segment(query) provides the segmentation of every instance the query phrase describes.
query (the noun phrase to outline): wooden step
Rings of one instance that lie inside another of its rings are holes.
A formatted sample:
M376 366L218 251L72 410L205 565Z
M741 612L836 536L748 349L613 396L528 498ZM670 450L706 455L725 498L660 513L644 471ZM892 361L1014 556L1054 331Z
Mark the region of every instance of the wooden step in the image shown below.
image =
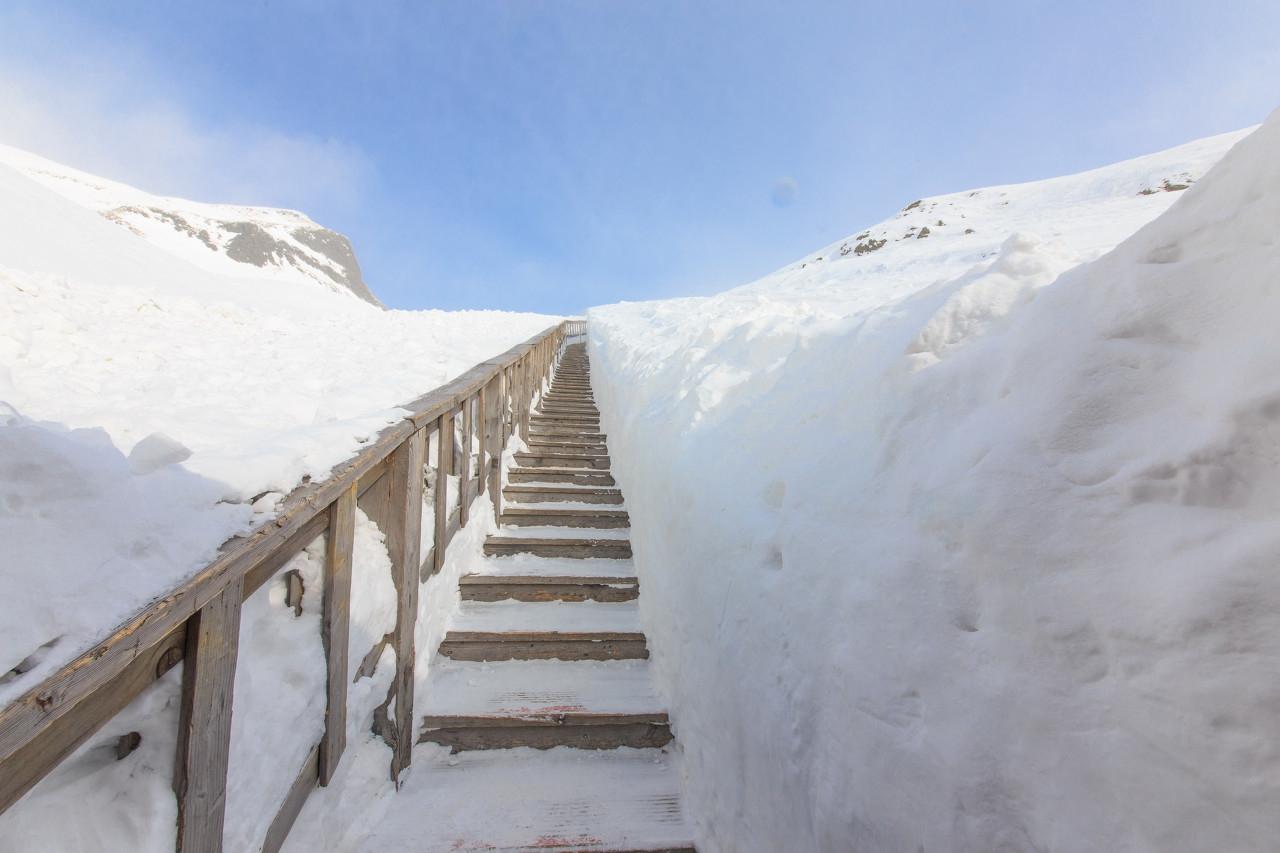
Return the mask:
M552 412L552 414L545 414L539 411L535 411L530 417L529 424L538 427L558 427L562 429L573 429L590 430L590 432L600 432L600 415L565 415L560 412Z
M572 404L553 402L545 402L538 407L533 411L551 414L570 414L599 415L599 411L594 404Z
M484 542L483 553L487 556L500 556L525 553L543 557L551 557L612 559L629 559L632 555L629 539L552 538L501 536L489 536Z
M560 453L530 453L518 452L513 455L515 460L520 466L533 468L540 467L597 469L607 470L611 464L608 456L594 455L576 455Z
M615 488L579 488L548 486L520 485L509 485L503 488L504 497L509 501L517 503L544 502L574 502L598 504L623 504L622 492Z
M672 740L668 715L661 712L642 714L565 712L512 716L479 716L443 715L424 717L420 743L429 742L451 747L455 753L463 750L529 747L540 749L565 746L581 749L660 748Z
M616 602L633 600L638 597L638 581L635 577L498 575L465 575L459 580L462 600L488 602L510 600L529 602L556 601L580 602L585 601Z
M603 441L597 441L568 436L539 436L529 436L525 441L531 450L542 449L571 448L570 452L574 449L586 449L597 450L601 452L607 452L607 444Z
M598 426L567 426L545 425L531 422L529 433L529 439L538 439L542 437L552 437L570 439L582 439L594 443L605 443L608 435L598 432Z
M542 456L549 456L564 455L578 457L608 457L607 447L604 443L595 444L580 442L570 442L548 443L531 437L527 444L530 454Z
M519 526L557 526L579 528L629 528L629 516L625 510L551 509L510 507L502 510L501 523Z
M649 655L645 635L639 632L503 632L449 631L440 645L440 654L455 660L482 661L525 660L610 660L647 659Z
M519 468L511 468L508 472L508 478L510 483L563 483L587 486L614 486L615 481L609 472L590 469L546 468L527 469Z

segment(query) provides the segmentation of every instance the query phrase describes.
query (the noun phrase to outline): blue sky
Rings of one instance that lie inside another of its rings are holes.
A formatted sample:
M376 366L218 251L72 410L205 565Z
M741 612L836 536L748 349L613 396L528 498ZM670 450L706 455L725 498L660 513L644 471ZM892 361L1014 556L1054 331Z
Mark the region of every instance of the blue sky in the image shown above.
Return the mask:
M19 2L0 5L0 140L154 191L209 200L296 207L352 237L371 286L391 307L498 308L566 313L607 302L711 293L755 279L924 195L1073 172L1257 122L1280 103L1280 2L931 2L894 3L539 0L414 2L60 2Z

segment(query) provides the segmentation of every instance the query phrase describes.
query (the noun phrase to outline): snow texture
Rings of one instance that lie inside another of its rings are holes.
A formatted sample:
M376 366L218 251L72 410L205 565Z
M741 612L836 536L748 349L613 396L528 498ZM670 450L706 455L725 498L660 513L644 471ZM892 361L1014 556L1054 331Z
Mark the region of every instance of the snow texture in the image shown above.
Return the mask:
M1280 315L1280 113L1255 132L1223 136L1080 175L921 200L890 219L758 282L711 298L609 306L590 311L590 358L616 477L627 496L644 626L683 751L701 851L1269 851L1280 836L1280 573L1280 372L1276 368L1274 319Z

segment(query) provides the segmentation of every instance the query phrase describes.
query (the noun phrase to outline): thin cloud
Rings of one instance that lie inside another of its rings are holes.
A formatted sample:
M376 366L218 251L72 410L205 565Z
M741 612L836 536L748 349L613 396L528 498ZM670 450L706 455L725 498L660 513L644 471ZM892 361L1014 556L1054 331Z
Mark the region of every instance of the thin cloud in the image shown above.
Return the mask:
M283 132L273 128L236 123L215 125L184 104L162 94L153 94L146 69L119 70L100 75L75 70L52 74L7 66L0 59L0 141L56 161L161 194L181 196L204 201L278 206L309 210L357 204L373 177L373 163L359 148L344 141Z

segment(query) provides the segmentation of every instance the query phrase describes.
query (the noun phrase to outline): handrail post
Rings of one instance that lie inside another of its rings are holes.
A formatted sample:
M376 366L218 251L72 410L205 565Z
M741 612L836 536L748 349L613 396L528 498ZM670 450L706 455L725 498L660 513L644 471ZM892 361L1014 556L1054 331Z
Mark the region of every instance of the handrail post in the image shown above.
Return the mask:
M453 434L453 421L452 412L440 415L437 424L437 430L439 436L434 501L433 573L438 572L444 564L449 511L447 470L452 459L451 439Z
M233 580L188 620L174 785L178 806L176 850L180 853L218 853L222 850L234 691L243 587L243 575Z
M414 673L416 661L414 636L417 613L420 565L420 537L423 502L423 484L427 427L417 430L391 454L389 471L391 500L387 538L397 596L397 610L392 643L396 652L394 753L390 773L392 781L399 785L401 773L410 765L413 740ZM443 478L437 473L437 489Z
M321 626L327 669L325 729L319 752L319 785L327 787L345 750L350 601L351 593L355 514L358 495L358 484L354 483L330 506L325 562Z

